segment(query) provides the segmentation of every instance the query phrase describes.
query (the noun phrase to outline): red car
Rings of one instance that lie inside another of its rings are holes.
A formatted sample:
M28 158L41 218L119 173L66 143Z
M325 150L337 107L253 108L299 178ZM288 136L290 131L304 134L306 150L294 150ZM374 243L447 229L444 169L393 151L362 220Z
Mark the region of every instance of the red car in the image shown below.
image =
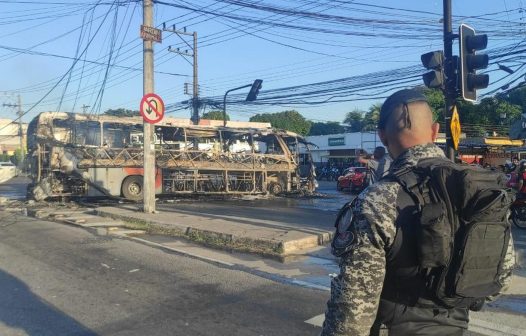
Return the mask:
M349 189L351 191L355 191L353 190L359 191L363 190L366 186L366 182L367 168L363 167L350 167L345 170L342 175L338 178L337 185L337 190L340 191L345 189Z

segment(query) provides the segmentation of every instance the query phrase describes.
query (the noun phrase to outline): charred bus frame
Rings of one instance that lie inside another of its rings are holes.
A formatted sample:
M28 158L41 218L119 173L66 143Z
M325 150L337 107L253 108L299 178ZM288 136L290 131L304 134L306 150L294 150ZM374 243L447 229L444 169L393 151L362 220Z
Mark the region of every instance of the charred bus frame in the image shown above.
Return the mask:
M300 135L264 127L246 127L196 126L187 124L186 120L168 119L155 126L156 168L156 194L187 194L192 193L215 194L255 194L293 192L302 190L313 191L316 183L312 162L302 166L299 161L300 147L305 146L308 152L309 145ZM28 128L28 154L33 182L29 188L36 200L56 197L77 196L121 196L134 200L142 199L143 152L142 147L142 123L140 118L131 117L93 116L59 112L44 112L31 121Z

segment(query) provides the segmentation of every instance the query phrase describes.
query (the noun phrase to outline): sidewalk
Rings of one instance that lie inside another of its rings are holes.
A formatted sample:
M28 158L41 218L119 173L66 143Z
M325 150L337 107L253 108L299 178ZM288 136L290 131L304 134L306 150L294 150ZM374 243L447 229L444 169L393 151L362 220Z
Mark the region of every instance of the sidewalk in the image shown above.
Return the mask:
M163 211L153 214L142 213L139 207L132 205L117 206L110 206L100 207L94 210L97 215L125 221L131 228L144 230L152 234L161 234L180 237L209 246L224 249L230 249L245 252L257 253L263 255L283 257L300 254L304 251L329 243L332 237L332 232L314 228L300 228L287 226L282 223L267 220L240 218L226 214L220 215L193 215L186 213Z

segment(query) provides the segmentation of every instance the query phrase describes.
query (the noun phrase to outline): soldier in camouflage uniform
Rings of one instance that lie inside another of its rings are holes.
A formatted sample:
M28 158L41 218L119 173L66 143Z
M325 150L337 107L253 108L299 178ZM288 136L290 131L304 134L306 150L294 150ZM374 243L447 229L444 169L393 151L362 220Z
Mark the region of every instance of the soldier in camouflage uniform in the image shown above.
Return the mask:
M384 180L367 188L349 206L349 211L343 212L337 224L337 233L333 242L333 253L340 257L340 274L331 281L331 297L327 304L322 336L363 336L377 334L380 320L389 327L389 335L462 335L468 324L468 308L445 309L432 304L428 308L414 307L388 301L381 297L387 265L387 254L394 241L396 233L395 223L397 216L397 200L401 187L399 183ZM379 136L394 160L391 165L390 172L416 165L419 160L426 158L444 157L443 151L434 144L438 131L438 124L433 122L432 112L425 98L420 92L413 90L400 90L387 99L381 110L379 124ZM501 280L502 283L509 284L514 263L513 241L510 239L504 267L506 271Z

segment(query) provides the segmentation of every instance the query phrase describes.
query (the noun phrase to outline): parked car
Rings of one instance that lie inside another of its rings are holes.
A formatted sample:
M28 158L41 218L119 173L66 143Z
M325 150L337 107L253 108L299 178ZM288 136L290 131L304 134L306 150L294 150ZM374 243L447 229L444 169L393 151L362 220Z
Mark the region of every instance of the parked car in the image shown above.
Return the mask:
M0 162L0 181L5 181L18 175L18 173L16 165L11 162Z
M346 189L353 191L359 191L363 190L366 186L367 168L363 167L351 167L344 170L343 175L338 178L337 185L337 190L340 191Z

